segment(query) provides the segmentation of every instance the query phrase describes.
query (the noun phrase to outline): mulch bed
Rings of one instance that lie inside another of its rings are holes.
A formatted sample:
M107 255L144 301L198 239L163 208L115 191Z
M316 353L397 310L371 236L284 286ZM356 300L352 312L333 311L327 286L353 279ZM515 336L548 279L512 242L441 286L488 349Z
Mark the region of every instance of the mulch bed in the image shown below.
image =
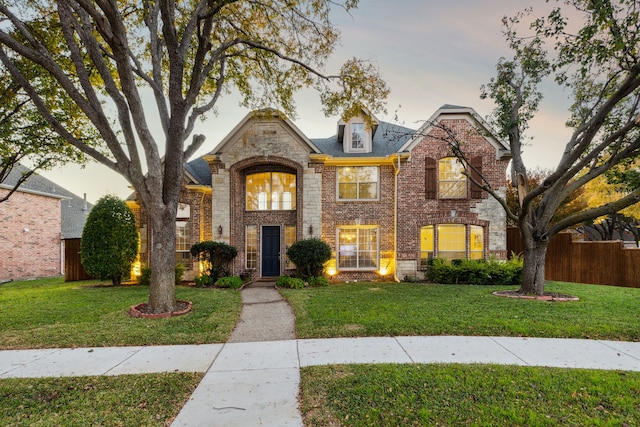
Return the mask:
M147 303L141 303L131 307L130 311L130 315L137 318L139 317L152 319L159 318L165 318L178 316L183 315L191 311L192 303L189 301L178 300L176 303L176 308L173 312L157 313L153 313L150 309Z
M522 299L533 300L548 301L559 302L578 301L580 299L577 297L560 293L546 292L542 295L536 295L524 294L520 293L516 290L506 290L504 291L499 291L493 292L493 295L501 297Z

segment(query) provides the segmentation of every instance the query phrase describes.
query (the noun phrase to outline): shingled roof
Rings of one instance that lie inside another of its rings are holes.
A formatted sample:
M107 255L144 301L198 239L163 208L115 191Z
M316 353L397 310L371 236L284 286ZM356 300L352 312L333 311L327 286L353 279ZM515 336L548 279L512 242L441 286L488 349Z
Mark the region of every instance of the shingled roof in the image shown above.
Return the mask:
M87 216L93 205L87 202L82 198L38 174L34 173L19 187L18 191L42 195L46 197L52 197L61 199L61 231L63 239L76 238L80 238ZM22 174L30 170L22 165L16 165L0 187L7 189L13 188Z
M331 137L322 139L312 139L312 141L319 149L323 153L335 157L385 157L397 153L400 148L415 134L414 130L401 126L386 122L379 122L379 123L372 141L372 151L368 153L347 153L344 149L343 144L339 142L338 134Z

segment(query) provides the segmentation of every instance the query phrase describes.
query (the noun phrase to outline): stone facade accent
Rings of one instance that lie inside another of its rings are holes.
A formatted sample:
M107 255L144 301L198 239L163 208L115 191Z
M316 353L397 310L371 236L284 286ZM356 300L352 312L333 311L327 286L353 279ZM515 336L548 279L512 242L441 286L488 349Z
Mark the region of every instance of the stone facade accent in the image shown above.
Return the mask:
M234 262L233 273L260 277L262 232L264 227L280 227L280 274L287 274L285 230L294 226L296 240L317 236L329 244L333 252L329 267L336 268L338 231L342 227L376 228L378 238L378 264L376 268L338 271L334 278L341 281L387 280L423 277L420 268L420 227L453 224L483 227L483 257L506 258L506 216L499 203L467 182L466 197L448 199L435 196L432 188L434 177L427 178L427 171L442 158L451 157L451 148L446 141L447 133L439 126L426 126L413 138L408 137L400 150L391 152L378 149L377 154L341 154L343 150L326 144L333 139L315 141L326 145L327 153L323 152L279 112L272 110L263 110L249 114L213 151L203 157L209 166L211 181L209 191L193 189L198 185L186 186L181 195L181 202L191 204L191 242L210 239L228 243L238 249L238 256ZM439 123L458 136L463 143L462 150L474 164L493 188L504 194L508 153L505 147L479 128L483 126L471 110L463 107L444 106L436 115ZM247 210L246 183L247 175L265 172L279 172L296 175L296 204L293 210ZM378 168L378 197L374 200L338 200L337 176L339 166L374 166ZM246 234L247 226L255 226L257 231L257 269L247 271ZM144 231L145 215L143 209L139 215L140 228ZM467 228L465 247L469 247L469 233ZM190 271L195 275L197 266L194 262Z
M0 247L12 249L0 257L0 281L56 276L62 274L63 268L63 243L61 239L61 215L60 198L34 194L20 191L16 191L8 200L0 204ZM0 188L0 195L4 195L9 191Z

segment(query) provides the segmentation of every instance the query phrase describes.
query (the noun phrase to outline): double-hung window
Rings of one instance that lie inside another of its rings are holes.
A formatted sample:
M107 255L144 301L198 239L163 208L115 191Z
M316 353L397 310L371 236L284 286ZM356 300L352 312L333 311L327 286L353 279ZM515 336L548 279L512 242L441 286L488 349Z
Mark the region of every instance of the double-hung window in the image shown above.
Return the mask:
M374 200L378 199L379 178L379 172L378 167L372 166L352 167L337 167L338 183L338 200Z

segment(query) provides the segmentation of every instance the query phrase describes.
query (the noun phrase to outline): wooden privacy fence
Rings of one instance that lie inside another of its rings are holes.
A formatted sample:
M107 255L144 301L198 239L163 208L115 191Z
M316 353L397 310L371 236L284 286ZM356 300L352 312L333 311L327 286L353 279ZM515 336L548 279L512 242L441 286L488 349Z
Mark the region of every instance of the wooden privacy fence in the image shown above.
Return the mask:
M607 285L640 288L640 248L628 249L623 247L623 241L574 241L572 233L560 233L553 237L548 248L545 267L545 280ZM524 251L518 228L509 228L507 234L507 249L509 254L513 253L520 254Z
M91 279L92 277L87 274L81 263L80 251L81 245L81 239L77 238L73 239L65 239L64 242L65 253L64 264L65 281L74 281Z

